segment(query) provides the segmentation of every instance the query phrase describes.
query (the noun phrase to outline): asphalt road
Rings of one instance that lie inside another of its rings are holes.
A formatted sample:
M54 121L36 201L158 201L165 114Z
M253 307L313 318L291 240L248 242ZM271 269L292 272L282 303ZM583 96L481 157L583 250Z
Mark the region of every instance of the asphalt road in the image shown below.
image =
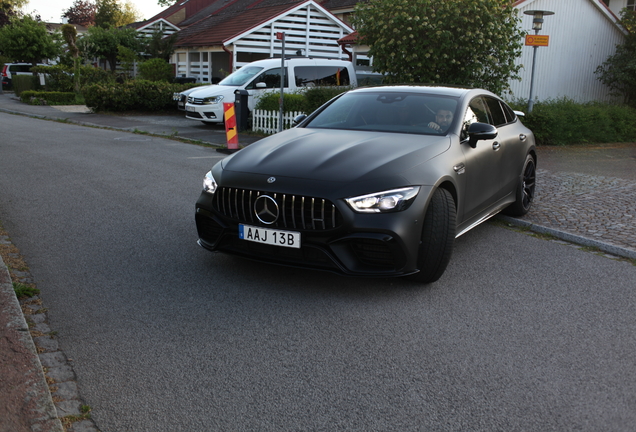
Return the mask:
M204 174L221 155L211 149L164 139L0 114L0 219L30 266L62 349L73 361L81 396L93 408L92 417L103 432L144 431L413 431L420 430L521 431L629 431L636 425L636 266L486 223L458 239L449 268L439 282L422 287L400 279L349 279L330 274L262 265L205 251L197 246L193 211Z

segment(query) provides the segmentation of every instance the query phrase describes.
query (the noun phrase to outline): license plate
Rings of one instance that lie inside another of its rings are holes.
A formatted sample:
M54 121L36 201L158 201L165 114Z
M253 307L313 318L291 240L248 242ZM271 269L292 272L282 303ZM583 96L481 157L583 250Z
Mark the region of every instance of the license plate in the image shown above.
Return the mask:
M245 240L265 244L294 248L301 248L301 238L299 232L285 231L239 224L239 238Z
M186 111L190 111L193 112L195 111L195 107L190 106L186 106Z

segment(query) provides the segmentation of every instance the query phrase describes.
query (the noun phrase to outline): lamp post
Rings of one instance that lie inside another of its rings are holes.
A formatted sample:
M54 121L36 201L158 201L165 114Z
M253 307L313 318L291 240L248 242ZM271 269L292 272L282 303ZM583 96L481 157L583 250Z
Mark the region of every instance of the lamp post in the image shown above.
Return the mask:
M528 104L528 113L532 112L534 101L534 93L535 91L534 86L535 72L537 48L540 46L547 46L547 36L545 39L545 43L538 43L538 38L534 38L530 44L529 41L530 38L526 37L526 45L533 45L533 56L531 73L530 94ZM532 28L535 32L535 36L539 34L539 32L542 28L544 16L554 15L554 12L541 10L529 10L524 12L524 14L533 16L533 23Z

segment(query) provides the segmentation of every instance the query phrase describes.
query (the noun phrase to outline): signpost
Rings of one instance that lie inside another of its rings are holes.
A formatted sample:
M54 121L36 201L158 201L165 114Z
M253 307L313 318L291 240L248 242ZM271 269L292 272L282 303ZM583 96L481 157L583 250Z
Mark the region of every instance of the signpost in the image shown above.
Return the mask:
M284 63L285 57L285 32L277 32L276 35L277 40L282 40L281 61L281 82L279 104L279 117L278 132L281 132L283 129L283 108L284 94L285 72L285 67Z
M545 35L540 35L538 34L542 27L544 20L544 16L553 15L555 12L540 10L526 10L524 14L533 16L533 30L535 30L535 35L526 35L525 42L525 46L533 46L533 53L530 88L530 93L528 103L528 113L532 112L534 101L534 87L535 71L537 48L541 46L547 47L549 42L549 36Z

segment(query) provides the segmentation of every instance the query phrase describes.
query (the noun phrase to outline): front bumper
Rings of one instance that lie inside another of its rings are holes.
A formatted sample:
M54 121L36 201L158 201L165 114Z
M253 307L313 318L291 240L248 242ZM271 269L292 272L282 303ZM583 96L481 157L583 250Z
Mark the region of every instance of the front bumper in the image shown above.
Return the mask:
M348 276L380 277L403 276L417 272L416 262L421 237L423 208L426 198L421 199L405 211L385 214L359 214L354 212L343 202L336 203L340 214L337 226L319 230L296 229L301 235L302 247L297 249L257 243L239 239L238 230L239 222L259 226L258 222L240 220L236 216L229 218L214 208L213 195L203 192L196 204L195 218L199 239L198 244L211 251L219 251L263 262L310 269L328 271Z
M223 123L223 104L219 104L199 105L197 104L185 103L186 118L196 120L213 123Z

